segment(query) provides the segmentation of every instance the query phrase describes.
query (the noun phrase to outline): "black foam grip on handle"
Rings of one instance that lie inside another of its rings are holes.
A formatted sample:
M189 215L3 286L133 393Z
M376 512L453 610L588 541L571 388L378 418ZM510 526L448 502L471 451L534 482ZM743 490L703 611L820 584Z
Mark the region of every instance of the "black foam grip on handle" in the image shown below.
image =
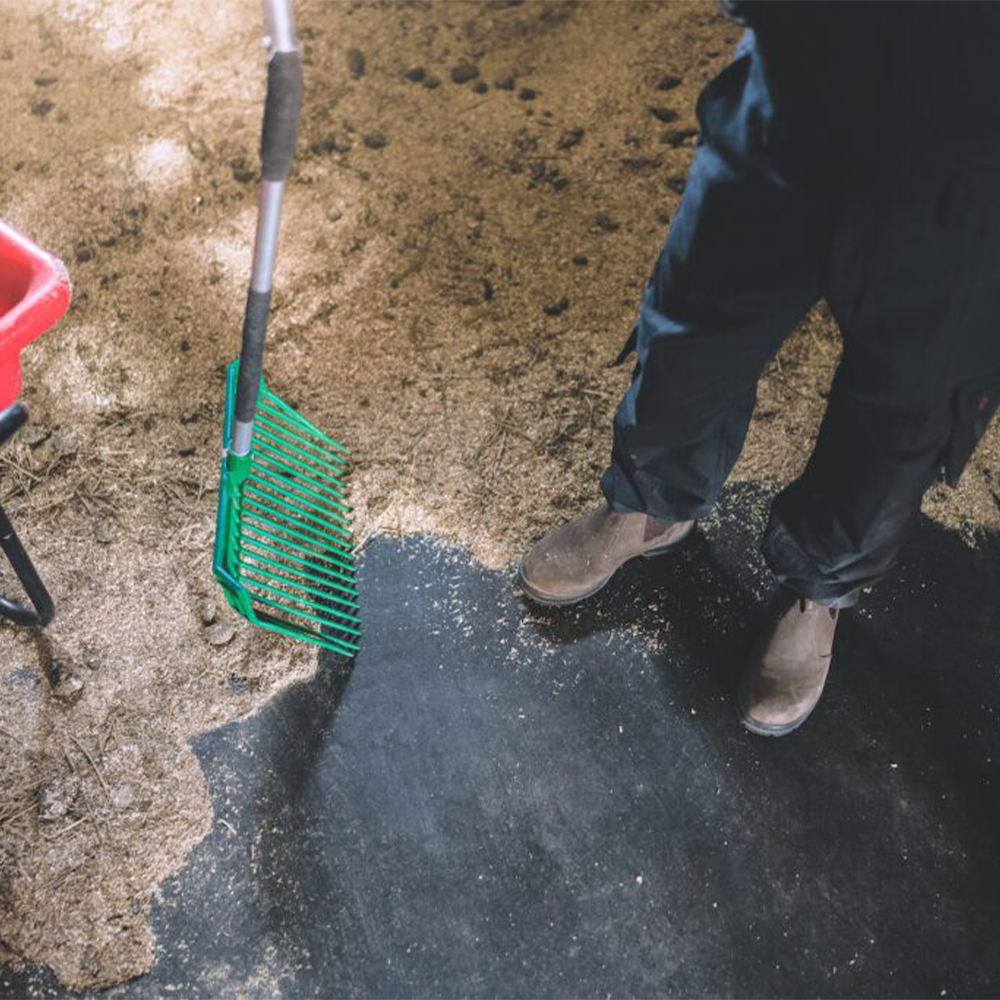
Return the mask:
M268 66L267 90L261 141L262 176L265 180L274 181L284 180L288 175L294 155L302 97L302 81L301 60L298 52L278 52L273 55Z
M250 289L246 306L234 415L236 420L245 423L252 421L255 415L263 366L263 357L271 294Z

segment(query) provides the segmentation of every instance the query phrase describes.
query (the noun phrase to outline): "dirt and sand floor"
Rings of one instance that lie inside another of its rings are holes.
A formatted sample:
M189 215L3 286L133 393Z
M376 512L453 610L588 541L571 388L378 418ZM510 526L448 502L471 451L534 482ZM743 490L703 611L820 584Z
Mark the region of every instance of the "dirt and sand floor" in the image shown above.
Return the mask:
M245 715L316 670L316 652L244 627L225 607L210 574L225 366L236 354L255 215L256 152L263 84L259 10L255 0L4 0L0 68L6 133L0 151L0 216L68 263L75 297L65 321L25 353L25 401L34 419L0 457L0 494L59 604L45 642L0 625L0 963L25 959L50 966L71 988L102 987L143 973L153 960L150 897L214 823L203 775L187 744L193 736ZM546 527L593 505L609 442L610 419L628 373L609 366L630 328L642 289L677 205L696 138L694 101L700 87L725 63L739 33L710 3L359 3L307 0L298 6L307 82L299 154L289 188L266 370L270 386L356 452L353 492L360 545L375 535L424 533L458 543L489 568L507 567ZM753 428L735 478L777 487L802 468L839 352L837 331L821 308L804 323L763 378ZM1000 526L993 476L1000 453L1000 432L994 427L956 492L934 487L924 511L973 545Z

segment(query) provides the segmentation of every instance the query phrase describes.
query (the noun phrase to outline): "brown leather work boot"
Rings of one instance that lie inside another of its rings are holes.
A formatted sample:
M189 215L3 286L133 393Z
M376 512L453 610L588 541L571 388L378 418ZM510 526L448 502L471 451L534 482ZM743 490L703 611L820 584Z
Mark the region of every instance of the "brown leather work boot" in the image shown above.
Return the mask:
M578 518L551 531L534 546L522 560L518 575L520 585L527 596L539 604L554 606L573 604L593 595L608 583L614 574L624 563L637 556L653 557L671 551L689 536L694 526L694 521L667 523L642 513L619 513L605 507Z
M758 641L740 675L738 695L738 709L743 726L758 735L781 736L793 731L805 721L820 699L830 667L833 643L839 612L803 598L783 588L778 595L777 619Z

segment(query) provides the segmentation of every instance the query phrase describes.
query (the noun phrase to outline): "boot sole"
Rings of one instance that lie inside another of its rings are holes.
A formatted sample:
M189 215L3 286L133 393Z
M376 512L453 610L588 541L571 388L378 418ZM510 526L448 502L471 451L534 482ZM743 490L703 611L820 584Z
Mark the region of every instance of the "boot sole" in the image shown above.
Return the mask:
M747 730L757 735L768 737L780 737L788 734L800 728L808 719L817 705L812 706L804 715L790 723L778 726L774 726L756 722L746 712L739 697L736 701L737 712L740 722Z
M696 524L692 524L691 528L679 539L664 546L652 549L632 557L621 564L611 573L590 590L583 594L568 598L558 598L541 594L533 589L525 580L523 572L523 559L518 568L516 582L524 594L536 604L547 607L564 607L579 603L592 597L605 587L619 570L629 563L638 558L651 559L672 553L685 544L693 536Z

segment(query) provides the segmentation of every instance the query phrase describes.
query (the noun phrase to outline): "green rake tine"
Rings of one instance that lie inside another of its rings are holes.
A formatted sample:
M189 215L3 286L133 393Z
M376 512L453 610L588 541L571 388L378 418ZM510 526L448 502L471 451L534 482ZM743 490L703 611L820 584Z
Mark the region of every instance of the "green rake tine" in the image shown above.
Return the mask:
M256 595L252 595L254 600L269 606L277 608L287 613L337 629L351 635L360 635L360 631L321 617L303 612L293 608L288 607L270 599Z
M334 640L328 635L300 625L292 628L279 625L279 619L261 610L258 614L259 622L265 627L293 638L311 642L332 650L350 658L355 656L358 648L357 644L347 645Z
M247 546L244 542L244 557L248 558L295 573L300 577L306 578L323 585L337 589L356 598L359 596L356 588L345 583L339 583L332 579L307 572L296 567L286 565L280 561L266 555L262 556L250 551L246 551ZM285 557L306 565L310 564L291 556ZM350 577L342 576L343 580L353 583Z
M287 429L284 425L278 422L263 422L263 426L273 427L286 437L284 438L261 431L262 435L286 444L285 438L290 438L315 451L319 452L321 456L327 456L327 458L313 456L306 453L306 457L312 461L325 462L329 459L330 463L336 463L338 467L337 471L342 473L348 464L346 459L341 459L334 455L330 455L329 451L324 451L304 437L291 430ZM261 425L257 425L259 432Z
M335 479L344 473L343 467L311 455L306 452L299 446L290 443L285 439L264 430L259 425L255 431L260 437L275 443L268 448L276 448L284 454L296 455L316 465L325 466L331 470Z
M251 576L244 577L252 587L265 589L287 600L292 601L314 610L330 614L349 622L360 624L359 619L353 614L343 611L338 607L322 602L318 602L292 593L265 580L261 580ZM355 608L358 606L353 604L349 607Z
M289 471L292 478L304 477L313 481L318 485L329 489L343 499L343 494L340 489L341 479L315 466L304 463L302 459L284 449L278 447L269 442L260 441L255 444L255 453L260 456L276 463L282 463ZM324 485L328 483L335 485L329 486Z
M251 524L251 530L272 540L279 543L312 556L318 555L315 549L309 549L281 537L256 526ZM347 562L342 557L324 556L331 562L349 571L354 572L355 568L353 562Z
M332 447L345 456L349 456L350 452L331 439L325 436L314 426L305 421L300 417L289 426L289 419L284 413L270 409L266 404L262 404L261 410L264 422L282 433L286 434L299 440L316 450L329 453ZM333 454L333 460L348 464L350 457L340 458ZM314 438L318 436L321 440L317 443L310 440L310 436Z
M352 659L357 653L357 645L331 641L331 637L326 633L309 626L304 623L297 623L293 626L286 626L275 616L262 608L256 611L257 621L261 626L294 638L314 643L334 650Z
M298 445L289 443L263 431L259 431L261 440L255 446L265 454L269 453L280 456L281 460L289 462L301 474L313 475L319 478L326 479L340 485L341 481L346 475L346 471L337 467L331 463L325 462L308 455Z
M289 477L273 484L282 494L286 493L289 488L295 488L299 485L293 478ZM271 460L270 456L262 452L257 456L269 461ZM272 476L283 476L284 474L276 470L272 470ZM253 480L250 480L249 485L253 485ZM257 466L258 470L263 467ZM337 501L327 501L333 503Z
M316 538L305 538L296 534L300 541L311 542L313 547L307 548L289 538L278 535L270 535L271 540L280 547L286 545L297 549L309 558L322 555L326 553L339 559L346 563L345 569L354 569L354 540L350 538L329 542ZM281 531L289 532L294 530L285 526L285 518L281 511L273 512L265 508L263 513L245 506L242 513L250 520L247 526L248 530L263 533L263 529L257 527L255 522L266 521L267 527ZM244 502L248 504L254 502L248 496ZM281 521L270 520L276 515Z
M307 461L331 465L334 469L335 476L348 475L351 466L349 461L341 458L330 450L310 442L307 438L285 427L285 425L272 420L266 420L261 424L271 432L267 436L272 440L289 448L296 449L301 449L301 453Z
M328 520L321 519L314 514L300 506L289 502L282 497L260 488L256 483L248 482L245 486L245 491L250 491L263 498L263 502L276 504L296 513L300 517L322 524L331 529L336 534L350 542L349 522L339 518L348 530L342 530L334 525L330 525Z
M293 423L308 423L300 414L277 396L269 393L261 403L261 408L267 413L272 404L276 405L282 411L293 419ZM350 454L349 450L309 423L310 430L330 446L346 455Z
M353 570L349 573L313 562L300 556L291 554L286 551L267 544L254 537L243 538L243 548L245 549L247 545L251 545L267 553L302 565L336 580L342 581L347 585L354 586L356 582ZM302 575L310 575L306 573Z
M306 516L312 521L332 529L337 541L343 543L349 552L353 548L351 536L348 532L341 531L336 525L330 525L312 515L307 514L298 507L283 502L269 494L254 490L255 495L259 494L265 498L268 503L273 503L292 511L300 516ZM252 503L260 507L260 502L247 495L244 499L244 504ZM271 509L266 507L263 509Z
M353 656L358 648L357 644L348 642L330 634L314 630L302 624L296 623L289 623L263 610L256 611L258 623L265 627L291 637L303 639L331 648L348 656Z
M326 544L315 538L297 531L284 525L273 521L254 511L248 512L244 510L244 516L256 522L262 523L273 529L285 532L297 538L317 546L322 546L324 551L334 551L343 556L352 554L349 549ZM283 541L279 537L276 541Z
M265 461L280 469L284 468L287 472L289 478L293 480L290 485L298 485L294 482L296 477L303 479L308 483L320 490L327 490L340 500L344 500L344 494L339 490L325 485L322 480L313 478L295 467L276 457L265 448L256 448L254 452L254 464L260 461ZM329 501L333 504L338 501Z
M345 539L343 535L335 536L305 523L290 515L286 515L285 520L331 542L336 546L345 545L344 551L351 551L349 539ZM271 507L256 500L251 497L244 497L244 505L250 505L267 513L272 511Z
M263 480L269 484L273 483L276 488L294 489L302 493L306 493L314 498L327 504L332 516L334 506L343 512L343 516L345 520L354 508L329 499L297 483L291 483L281 478L281 473L263 466L257 465L254 469L254 478Z
M299 464L295 464L296 460L286 458L284 453L270 445L257 445L255 449L256 457L286 470L290 480L303 479L319 488L327 490L340 499L344 499L345 495L339 487L339 480L320 471Z
M299 483L291 483L281 478L281 474L278 470L269 468L265 465L254 464L253 469L254 478L267 480L274 483L276 487L287 490L293 489L323 503L329 504L331 511L336 508L345 516L349 515L353 508L324 496L312 489Z
M252 558L256 561L243 563L244 570L265 574L277 579L288 580L294 582L301 580L306 580L323 588L322 593L340 592L343 596L338 596L338 600L355 609L359 607L359 596L356 589L342 584L334 584L329 581L301 571L296 568L262 558L254 554ZM293 578L273 573L271 568L280 570L284 573L292 572L296 574Z
M294 443L298 446L309 449L306 456L312 461L329 461L338 466L338 473L346 473L350 466L350 459L340 457L339 453L335 453L324 443L317 443L300 431L308 431L308 428L290 428L283 421L272 416L264 416L261 423L285 443Z
M241 543L241 560L244 556L264 561L282 559L298 564L281 568L300 575L309 576L301 567L305 566L326 577L317 581L326 584L356 587L356 576L353 563L347 571L342 568L323 564L332 561L332 556L328 555L326 550L314 551L310 550L307 554L317 561L312 562L307 558L286 552L283 548L271 546L254 537L247 537ZM261 550L258 555L246 548L248 544Z
M308 508L326 516L333 518L345 526L349 531L351 522L349 517L329 510L320 506L309 500L296 496L294 506L298 509ZM245 485L245 489L250 489L267 496L274 496L269 490L262 489L260 481L249 480ZM265 484L273 488L278 488L269 480L264 480Z
M258 615L260 622L267 628L294 638L301 639L318 644L350 658L356 654L358 648L356 644L349 645L336 641L326 634L318 632L304 626L297 626L293 628L284 627L278 624L278 619L265 612L261 611Z
M317 603L287 592L263 581L248 578L248 587L266 590L271 592L279 597L315 612L333 616L344 621L327 620L325 624L345 631L353 631L352 626L343 623L348 621L354 625L360 624L359 619L336 608ZM286 609L288 613L306 616L306 611ZM262 596L251 589L250 593L254 599L265 600Z
M356 568L352 561L348 561L329 550L318 550L305 548L296 544L271 535L255 525L251 525L250 529L256 534L264 534L271 539L281 544L281 548L270 547L270 551L277 556L291 560L301 560L303 564L341 580L345 583L352 586L356 585ZM244 540L249 544L268 547L266 543L255 537L251 536ZM287 553L284 548L292 548L316 561L312 562L299 556Z
M289 587L302 590L315 596L328 597L332 602L352 608L357 608L357 601L337 597L325 591L300 583L295 579L278 574L254 564L244 568L255 573L285 584Z

